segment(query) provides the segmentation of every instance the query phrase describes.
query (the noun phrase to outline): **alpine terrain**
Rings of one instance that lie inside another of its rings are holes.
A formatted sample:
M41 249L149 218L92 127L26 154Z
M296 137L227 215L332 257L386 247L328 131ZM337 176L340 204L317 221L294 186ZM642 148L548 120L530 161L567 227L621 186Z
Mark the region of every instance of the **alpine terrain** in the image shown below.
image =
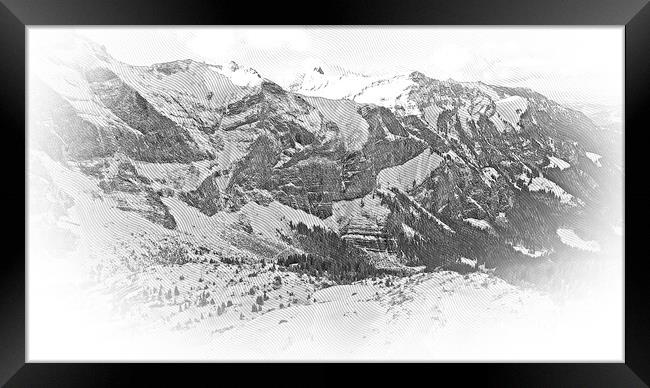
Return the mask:
M592 304L570 304L571 297L593 293L591 280L618 278L609 271L622 260L622 134L594 124L589 117L529 89L435 79L417 71L389 76L360 75L326 64L308 69L284 88L254 70L235 63L213 65L188 59L137 67L115 60L104 48L77 35L61 44L40 48L30 61L28 104L28 164L31 302L51 307L30 314L30 320L79 337L78 345L64 344L72 359L79 349L94 348L97 358L110 358L137 338L149 344L130 353L131 358L164 357L164 344L188 344L187 357L198 359L293 358L462 357L480 337L484 346L467 357L477 358L493 349L518 352L516 342L532 339L551 349L569 327L554 318L566 313L577 319ZM88 313L74 314L73 324L59 322L57 312L80 308ZM131 329L126 339L112 341L110 334ZM101 339L110 351L101 354L95 345ZM67 297L55 291L74 283ZM585 338L595 333L576 326ZM510 324L536 331L509 330Z

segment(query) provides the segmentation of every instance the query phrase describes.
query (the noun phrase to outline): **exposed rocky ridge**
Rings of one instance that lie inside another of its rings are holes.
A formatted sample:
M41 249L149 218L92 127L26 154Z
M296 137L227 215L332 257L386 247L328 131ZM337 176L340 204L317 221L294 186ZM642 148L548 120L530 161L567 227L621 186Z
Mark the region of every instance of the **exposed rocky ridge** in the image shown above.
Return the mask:
M511 247L518 244L533 248L561 251L556 232L559 227L577 228L593 222L610 222L621 218L620 209L606 207L620 194L610 183L620 172L608 149L616 146L586 116L527 89L432 79L419 72L383 79L348 73L331 78L321 67L314 68L314 74L299 79L288 91L239 65L215 66L187 60L136 68L118 62L99 49L82 45L88 59L80 67L58 62L61 73L36 84L30 100L34 145L59 161L75 161L86 174L98 174L105 196L136 195L137 201L118 200L118 209L137 212L147 219L173 229L177 224L160 197L176 197L208 216L238 211L251 201L264 206L274 201L338 224L339 234L361 248L398 254L433 267L452 263L467 255L490 267L501 265L505 257L526 258ZM190 189L163 187L138 172L132 160L159 164L209 161L211 167L198 186ZM363 207L372 205L388 214L381 222L363 215ZM380 171L396 169L391 176L414 178L412 182L380 180ZM119 152L129 157L118 157L116 173L106 177L103 169ZM342 215L337 203L356 204L345 207L350 214ZM330 100L313 97L320 94L342 100ZM74 80L72 90L60 82Z
M132 211L138 213L148 220L170 229L176 228L176 222L169 210L160 199L163 193L152 188L152 180L138 174L134 165L122 154L117 154L110 158L103 158L97 161L85 161L79 163L79 167L83 173L99 179L98 185L106 198L110 198L116 202L116 208L125 211Z
M86 71L86 77L92 91L106 107L130 127L135 129L142 134L140 142L132 152L137 159L153 162L187 162L207 158L206 154L200 151L188 133L162 114L156 111L151 104L138 93L121 80L111 70L103 68L97 68Z
M97 126L90 122L85 120L77 113L72 105L46 85L38 80L35 86L38 92L31 96L29 107L30 125L30 138L34 143L35 147L44 151L55 160L64 160L68 158L81 159L97 156L106 156L111 155L121 148L117 140L118 137L124 138L123 145L136 142L136 135L127 129L118 127Z

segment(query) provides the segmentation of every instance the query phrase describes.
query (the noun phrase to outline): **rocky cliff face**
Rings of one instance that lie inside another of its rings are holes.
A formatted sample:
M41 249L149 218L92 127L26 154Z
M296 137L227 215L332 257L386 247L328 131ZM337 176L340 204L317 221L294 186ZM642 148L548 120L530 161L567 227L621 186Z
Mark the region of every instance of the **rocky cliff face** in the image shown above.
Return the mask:
M187 131L159 112L140 94L124 82L115 73L104 67L88 70L85 75L91 91L105 107L131 128L139 132L136 143L127 149L129 154L139 160L154 162L187 162L204 159L208 157L206 152L201 152Z
M588 232L587 224L620 222L621 210L611 205L621 194L609 183L620 174L620 166L607 148L618 146L585 116L528 89L436 80L418 72L383 79L352 74L330 74L321 67L301 77L287 90L236 64L215 66L188 60L137 68L118 62L89 42L79 41L64 49L62 54L73 52L85 60L72 63L54 59L56 52L45 58L55 71L39 75L30 94L31 145L56 160L77 165L84 173L95 178L105 197L114 197L118 209L140 214L148 220L173 230L178 224L161 198L174 198L210 217L239 212L249 203L265 206L276 202L327 222L343 237L362 249L386 252L434 267L457 262L462 256L496 268L505 260L530 260L530 252L556 252L565 249L556 232L562 227ZM199 180L196 184L170 184L170 177L147 171L167 170L170 165L183 167Z

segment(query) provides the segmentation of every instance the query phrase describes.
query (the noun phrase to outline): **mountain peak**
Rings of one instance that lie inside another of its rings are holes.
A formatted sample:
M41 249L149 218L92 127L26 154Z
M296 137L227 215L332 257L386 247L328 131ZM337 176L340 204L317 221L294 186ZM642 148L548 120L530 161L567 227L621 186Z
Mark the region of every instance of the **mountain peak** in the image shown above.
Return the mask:
M409 78L416 82L427 79L428 77L420 71L415 70L411 72L410 71Z
M234 61L232 60L222 65L216 67L218 72L228 77L236 85L240 86L253 87L258 86L262 83L263 79L262 77L255 69L247 67L243 67Z
M240 67L239 64L232 60L223 66L227 69L232 72L238 71Z

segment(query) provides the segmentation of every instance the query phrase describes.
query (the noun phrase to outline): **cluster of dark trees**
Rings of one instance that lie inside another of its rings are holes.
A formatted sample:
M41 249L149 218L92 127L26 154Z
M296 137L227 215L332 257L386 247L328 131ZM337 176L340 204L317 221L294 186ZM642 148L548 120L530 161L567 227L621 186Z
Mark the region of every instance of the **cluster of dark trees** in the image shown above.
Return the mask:
M254 312L261 312L265 301L269 300L269 296L268 296L266 291L264 291L262 295L258 295L256 298L255 303L252 304L252 308L251 311ZM256 293L257 289L253 287L253 288L250 289L249 293L250 295L254 295Z
M209 300L210 294L209 292L202 292L199 297L197 301L197 306L201 307L210 304L215 304L214 300L213 299Z
M425 265L429 271L438 268L464 273L477 271L482 264L487 268L495 268L495 275L515 284L532 285L550 290L559 288L558 284L576 283L574 279L584 277L584 272L599 271L599 266L591 263L597 261L593 254L575 250L565 246L555 237L555 231L565 223L578 223L578 219L565 209L556 201L540 201L538 197L543 194L527 191L517 192L515 205L508 213L508 228L502 228L496 223L491 223L497 233L492 234L444 214L434 213L437 218L449 226L455 233L451 234L442 229L437 221L417 208L406 194L394 189L392 196L382 195L382 204L392 209L387 224L388 233L395 237L398 249L406 258L408 263L415 265ZM552 257L530 257L514 250L510 245L514 240L532 249L543 248L552 250ZM418 232L414 237L407 236L402 229L402 222ZM475 267L460 263L460 256L477 260Z
M154 251L148 252L153 256L155 256L155 262L161 264L165 265L169 265L173 264L182 265L192 261L192 260L186 247L175 241L171 241L166 244L160 246Z
M341 284L349 283L383 273L372 265L367 254L344 240L336 233L317 226L310 228L301 221L297 224L289 223L295 232L298 244L307 254L292 254L278 260L277 264L286 267L290 270L301 273L305 273L312 276L326 276L331 280Z
M227 307L231 307L233 305L232 301L229 300L227 304L223 302L217 308L217 315L220 316L226 312Z
M145 300L150 300L151 298L155 298L162 303L164 299L168 301L179 296L180 292L176 285L173 290L168 288L166 292L161 285L156 292L154 288L150 293L148 286L143 289L142 294Z
M477 228L461 220L456 220L442 214L436 214L434 219L416 204L403 192L395 190L392 196L382 196L382 203L391 209L387 227L391 235L395 236L399 251L403 253L409 263L426 266L429 271L438 268L464 273L475 270L482 264L489 268L498 267L509 261L520 260L522 255L507 245L503 238ZM460 256L478 260L476 269L458 263ZM412 237L406 235L403 230L402 224L406 224L418 233ZM447 230L439 224L438 220L444 223L452 229L453 233Z
M459 250L461 244L458 243L457 236L452 235L439 224L437 220L430 217L408 198L408 196L400 191L395 190L393 196L379 194L381 198L381 204L391 209L387 224L388 233L395 238L398 249L407 259L410 264L424 265L431 270L456 261L460 254ZM417 232L413 237L409 236L404 232L402 224L406 224Z
M219 305L214 299L210 297L210 293L203 291L199 296L196 303L197 307L202 307L208 305L217 305L217 315L219 316L225 313L228 307L234 306L231 300L226 303L222 301ZM182 307L178 311L182 311Z
M233 265L240 265L242 264L242 260L238 258L222 257L221 260L222 263Z

